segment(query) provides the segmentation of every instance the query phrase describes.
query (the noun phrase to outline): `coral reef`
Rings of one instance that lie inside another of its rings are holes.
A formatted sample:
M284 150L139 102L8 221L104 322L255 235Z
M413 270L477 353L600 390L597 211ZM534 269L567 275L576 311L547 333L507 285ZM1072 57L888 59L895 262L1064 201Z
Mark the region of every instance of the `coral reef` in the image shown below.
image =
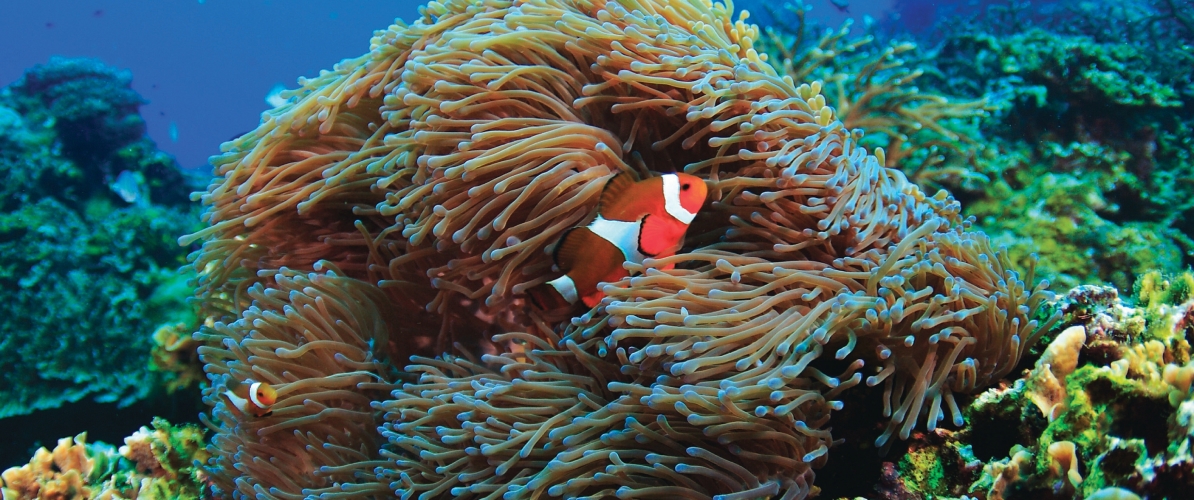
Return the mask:
M204 392L214 435L208 468L216 495L262 498L382 496L528 498L544 495L578 497L805 498L816 493L814 469L824 464L835 441L827 425L850 388L880 385L882 414L876 447L962 417L955 395L978 390L1008 373L1057 318L1029 268L1023 276L959 215L959 206L945 191L930 197L866 150L827 104L820 85L782 76L752 47L760 33L722 3L451 0L426 5L419 20L375 33L369 54L343 62L287 94L288 102L266 113L259 128L224 145L204 200L208 226L181 242L203 241L194 259L207 325L196 334L211 386ZM639 178L674 169L703 177L711 188L711 205L697 217L683 253L630 266L634 276L603 287L606 298L589 312L533 309L521 293L554 277L549 252L562 232L593 217L601 187L617 171ZM273 414L254 418L227 404L226 386L266 381L279 391ZM418 353L402 374L383 361ZM454 343L461 355L443 354Z
M959 7L959 12L979 10L983 14L941 20L936 38L919 45L901 36L892 37L881 23L867 22L861 35L851 34L851 25L822 32L806 21L808 6L799 1L771 11L775 24L759 44L797 81L821 80L829 90L825 95L847 126L863 130L862 145L886 148L887 166L898 167L921 186L946 188L962 202L964 216L974 216L978 227L992 236L996 248L1006 246L1014 267L1022 272L1038 254L1037 273L1060 291L1086 283L1108 283L1129 290L1138 275L1153 268L1173 273L1194 262L1194 191L1191 187L1194 117L1189 110L1194 91L1187 82L1191 36L1180 20L1191 18L1189 5L1162 1L1118 2L1104 9L1100 2L1060 2L1042 9L1016 1Z
M188 183L172 159L143 137L144 128L136 109L141 100L129 87L129 75L92 60L55 59L29 70L24 78L0 92L0 332L0 366L0 418L54 407L88 397L124 405L146 397L162 379L148 370L152 331L165 323L183 322L193 329L196 320L185 300L194 291L186 285L188 275L177 273L186 253L173 242L177 235L196 229L196 208L186 197Z
M944 183L963 202L964 210L1022 267L1032 254L1040 254L1038 272L1061 290L1088 283L1108 283L1126 291L1139 275L1152 268L1174 274L1193 262L1191 174L1194 145L1189 138L1194 119L1189 104L1194 95L1186 79L1189 55L1179 48L1190 43L1161 11L1145 2L1122 2L1096 12L1095 3L1065 2L1051 15L1012 1L970 21L957 23L943 36L934 78L921 79L927 90L962 95L986 96L994 112L977 122L985 148L971 165L972 174L990 180L987 184Z
M203 431L195 426L174 426L161 419L154 419L152 431L145 427L125 439L125 444L118 449L103 443L87 443L86 434L61 439L52 451L40 447L27 465L8 469L0 475L0 486L5 500L60 499L128 499L200 498L205 475L195 462L207 459Z
M1194 368L1190 360L1189 325L1191 274L1164 277L1159 273L1146 274L1132 304L1122 302L1113 287L1078 287L1056 302L1068 327L1055 334L1039 359L1019 379L984 392L964 408L967 425L955 433L944 430L915 434L895 472L894 485L915 494L944 498L968 497L988 500L1008 498L1182 498L1191 486L1190 426L1191 390ZM883 482L875 487L892 487Z
M1191 263L1194 200L1188 63L1194 11L1171 0L1124 2L1096 15L1083 3L1030 14L1014 1L962 23L931 49L882 35L875 23L853 38L848 25L813 38L803 3L788 6L792 21L761 33L728 3L640 0L436 0L420 9L420 18L375 33L368 53L301 82L254 130L223 145L203 200L205 228L194 227L182 173L146 139L128 74L89 60L53 59L0 94L0 353L0 418L90 397L127 404L163 387L172 391L205 378L203 422L214 436L156 419L116 448L75 436L0 475L3 498L662 498L807 498L829 495L826 466L875 479L852 488L883 499L1180 499L1194 484L1193 274L1174 272ZM678 255L625 264L632 276L600 287L606 298L590 310L540 309L523 292L558 275L550 255L561 234L594 218L602 185L617 172L639 180L670 170L701 176L712 193ZM236 404L234 388L257 382L276 388L276 402L252 414ZM190 230L179 242L202 245L190 255L192 273L173 273L182 253L169 239ZM197 314L181 301L198 286ZM957 192L926 195L917 184ZM1050 25L1079 12L1083 22Z

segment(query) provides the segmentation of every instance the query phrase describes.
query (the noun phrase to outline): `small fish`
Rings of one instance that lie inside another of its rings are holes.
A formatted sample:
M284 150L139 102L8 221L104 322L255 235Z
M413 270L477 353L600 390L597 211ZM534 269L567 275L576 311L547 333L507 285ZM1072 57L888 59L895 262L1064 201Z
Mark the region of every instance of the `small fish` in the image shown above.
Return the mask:
M849 0L830 0L831 4L835 6L838 10L844 13L849 13Z
M707 187L701 179L691 175L679 173L665 175L635 182L626 174L616 175L607 182L601 195L596 219L586 226L572 228L563 235L556 247L553 257L563 276L527 291L531 299L540 308L551 309L581 302L591 308L605 296L597 287L599 282L615 282L629 275L622 265L626 260L640 265L647 257L656 258L673 255L682 245L685 232L707 197Z
M259 417L269 416L272 412L271 407L276 403L277 395L276 390L266 382L250 382L242 383L234 381L230 381L222 395L227 399L229 403L244 413Z
M265 101L268 105L276 108L287 104L290 100L281 96L281 94L287 90L284 84L278 83L266 94Z
M128 203L140 206L146 205L145 186L144 176L140 173L127 170L122 170L115 180L109 186L121 199Z

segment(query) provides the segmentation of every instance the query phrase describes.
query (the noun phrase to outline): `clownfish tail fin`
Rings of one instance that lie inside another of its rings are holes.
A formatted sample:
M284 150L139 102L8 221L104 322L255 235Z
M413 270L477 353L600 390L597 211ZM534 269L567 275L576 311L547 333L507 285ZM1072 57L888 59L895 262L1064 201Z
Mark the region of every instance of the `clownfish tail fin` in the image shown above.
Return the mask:
M599 202L598 209L598 215L602 214L608 207L613 207L624 194L635 182L629 174L623 172L619 172L607 181L602 191Z

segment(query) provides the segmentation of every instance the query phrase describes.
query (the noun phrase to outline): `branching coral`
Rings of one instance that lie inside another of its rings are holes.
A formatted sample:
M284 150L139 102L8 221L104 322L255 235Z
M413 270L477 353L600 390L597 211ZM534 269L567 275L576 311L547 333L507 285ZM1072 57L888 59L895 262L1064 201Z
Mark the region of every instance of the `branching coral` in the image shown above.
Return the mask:
M412 25L397 24L373 37L371 54L346 62L292 92L292 102L266 114L259 129L224 146L228 153L215 159L219 176L204 196L211 226L183 241L205 240L195 260L211 326L197 335L213 386L205 395L217 418L211 471L221 491L267 498L396 494L406 497L568 497L805 498L814 492L812 469L824 463L834 440L826 428L840 393L859 384L883 385L886 425L880 445L922 423L933 429L949 413L959 423L954 393L972 391L1007 373L1054 318L1041 307L1049 294L1009 269L1007 259L958 215L959 205L943 192L931 198L860 145L815 86L781 76L752 48L758 29L732 17L733 6L707 2L550 0L453 0L429 3ZM605 286L603 303L579 317L527 307L521 292L554 277L548 251L562 232L592 218L603 182L617 171L640 178L673 168L706 178L714 202L694 223L684 254L630 266L634 276ZM382 332L397 340L395 351L436 353L460 339L465 356L418 357L405 369L419 377L373 407L384 412L382 461L375 460L367 402L390 378L371 351L386 346ZM251 379L275 384L280 396L273 415L255 419L228 409L221 387ZM491 345L476 339L484 331L500 331ZM289 358L339 352L299 364ZM300 460L271 461L284 450Z

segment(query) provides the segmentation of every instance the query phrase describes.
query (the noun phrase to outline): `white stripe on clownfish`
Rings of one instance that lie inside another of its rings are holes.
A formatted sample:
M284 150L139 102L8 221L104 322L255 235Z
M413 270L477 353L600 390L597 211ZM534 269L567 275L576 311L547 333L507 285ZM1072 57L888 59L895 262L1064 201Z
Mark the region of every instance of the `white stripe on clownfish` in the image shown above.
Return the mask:
M237 409L244 413L248 413L248 406L249 402L243 398L238 396L230 389L226 389L224 394Z
M250 386L249 395L251 400L254 405L261 409L268 409L268 405L263 404L258 398L258 392L262 384L261 382L255 382Z
M563 298L570 304L575 303L579 300L579 298L573 279L566 274L554 280L549 281L548 284L558 291Z
M678 176L674 174L666 174L662 176L663 186L663 192L665 204L665 210L671 215L679 221L685 224L690 224L696 215L683 207L680 200L680 182Z
M639 251L639 238L642 226L642 220L630 222L625 221L609 220L599 215L588 227L593 233L611 243L622 252L626 260L640 265L647 256Z

